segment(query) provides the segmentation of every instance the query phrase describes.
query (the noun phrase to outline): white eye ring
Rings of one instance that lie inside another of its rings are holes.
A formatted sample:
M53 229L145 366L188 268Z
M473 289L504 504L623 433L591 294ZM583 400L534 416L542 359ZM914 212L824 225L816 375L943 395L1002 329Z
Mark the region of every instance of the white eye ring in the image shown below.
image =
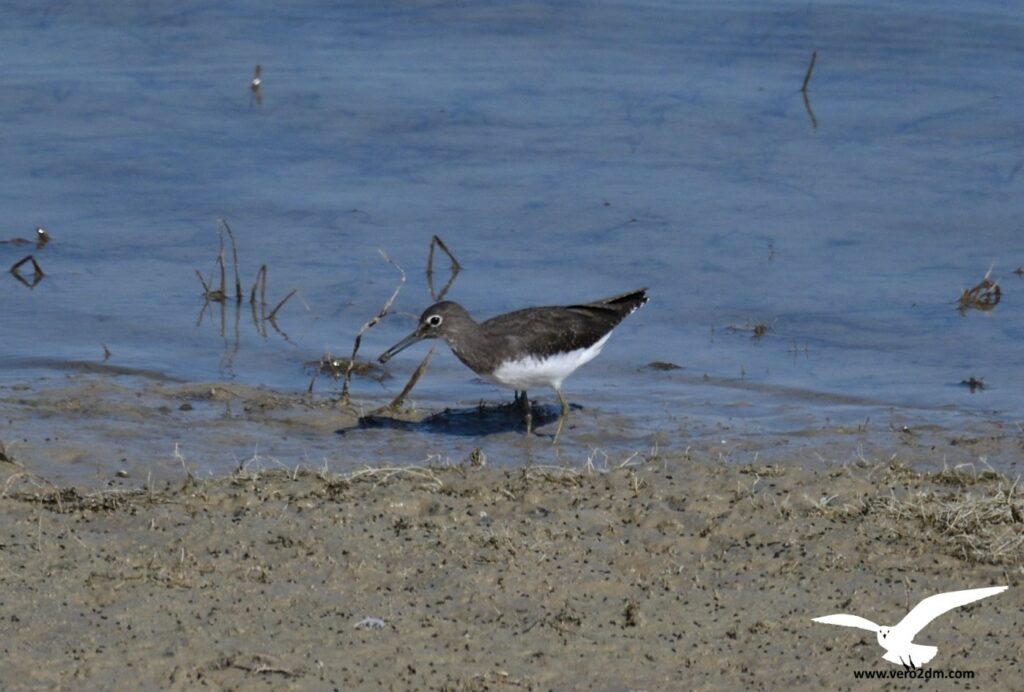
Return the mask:
M441 315L435 314L427 318L428 325L435 328L441 325L443 319Z

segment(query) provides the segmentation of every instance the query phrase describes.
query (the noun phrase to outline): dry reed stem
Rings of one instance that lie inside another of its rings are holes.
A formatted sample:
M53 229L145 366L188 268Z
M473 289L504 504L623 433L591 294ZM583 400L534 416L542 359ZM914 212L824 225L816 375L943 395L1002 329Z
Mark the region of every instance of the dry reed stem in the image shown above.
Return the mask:
M200 281L203 288L204 297L210 296L210 290L208 285L205 279L199 270L195 268L195 273Z
M462 267L442 239L437 235L433 235L429 247L426 273L428 281L428 285L432 298L436 301L440 301L448 291ZM433 281L433 265L435 246L440 247L443 252L445 252L451 261L449 278L440 292L435 292Z
M818 123L814 113L811 107L810 101L807 92L803 90L802 97L806 112L812 125L812 129L816 130L818 126Z
M269 314L266 319L271 322L274 322L277 313L290 298L298 292L298 288L293 288L276 306Z
M816 61L817 55L817 51L813 51L802 85L801 90L806 95L808 87Z
M219 235L219 251L217 259L217 263L219 268L220 278L220 288L219 292L221 301L226 300L226 271L225 254L223 236L223 231Z
M372 481L376 487L399 477L409 476L427 481L438 491L446 485L430 467L414 466L401 467L368 467L347 473L332 479L333 483L353 483L359 481Z
M242 298L242 292L239 271L239 265L236 241L232 230L225 219L220 219L221 226L227 233L231 242L235 278L236 302L241 302Z
M412 390L425 371L430 360L435 352L435 348L431 347L399 394L387 405L377 410L375 413L394 411L400 408L405 399Z
M262 303L265 305L266 300L265 299L266 290L267 264L262 264L257 274L256 279L253 284L250 293L250 304L255 304L257 287L261 286L261 282L262 280L261 299Z
M805 110L812 125L812 129L817 130L818 122L812 109L808 95L808 86L816 63L817 51L813 51L810 60L801 88L802 99L805 107Z
M34 275L37 280L45 276L45 275L37 261L35 259L33 255L27 255L27 256L18 261L11 266L9 272L20 278L20 268L27 263L31 263Z
M254 70L253 76L250 82L250 91L251 89L253 99L257 105L262 105L262 93L261 89L262 81L261 75L262 71L260 64L256 64Z
M201 324L209 302L221 303L221 336L226 334L226 316L224 308L228 298L227 288L224 234L228 235L231 245L234 276L234 296L236 305L235 334L236 351L239 340L239 309L244 296L241 280L236 237L226 219L219 219L220 229L218 236L219 248L217 259L220 276L220 289L213 289L202 273L196 268L195 273L203 288L203 295L205 302L196 321L197 326ZM268 281L268 267L265 263L260 266L250 291L250 301L252 319L259 335L266 339L268 332L265 324L269 322L276 332L286 340L290 341L289 337L276 323L277 312L293 297L298 294L298 289L292 289L274 308L268 316L266 297ZM257 301L257 290L259 290L259 315L256 309ZM309 307L299 294L299 299L309 311Z
M352 353L345 373L340 401L344 405L349 405L349 391L352 372L355 366L356 357L360 346L362 337L365 332L381 321L388 313L406 281L406 272L388 255L381 249L377 249L384 260L393 265L400 272L400 280L392 294L375 316L362 325L355 338Z

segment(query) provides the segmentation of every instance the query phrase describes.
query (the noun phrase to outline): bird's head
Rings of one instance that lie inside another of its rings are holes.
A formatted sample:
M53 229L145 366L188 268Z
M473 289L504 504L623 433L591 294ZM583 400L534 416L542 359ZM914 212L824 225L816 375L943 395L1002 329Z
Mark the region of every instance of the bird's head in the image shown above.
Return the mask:
M884 647L889 640L891 632L891 628L887 627L879 627L877 634L877 639L878 643Z
M389 349L378 358L381 363L385 363L392 357L409 346L423 339L442 338L449 341L452 335L457 332L459 325L472 323L472 319L463 307L454 302L448 301L443 301L434 304L425 310L420 317L416 328L413 332Z

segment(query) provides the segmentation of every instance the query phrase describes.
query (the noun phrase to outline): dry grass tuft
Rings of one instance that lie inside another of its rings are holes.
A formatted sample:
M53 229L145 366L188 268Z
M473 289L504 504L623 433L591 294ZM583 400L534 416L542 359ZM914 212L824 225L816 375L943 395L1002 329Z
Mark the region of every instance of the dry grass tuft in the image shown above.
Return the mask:
M833 518L856 517L874 520L884 529L913 543L937 545L948 554L973 564L1024 565L1024 500L1018 490L1018 482L991 470L976 471L973 466L960 466L929 474L912 473L892 464L877 484L889 488L888 493L867 495L851 502L833 504L829 502L812 503L810 511Z

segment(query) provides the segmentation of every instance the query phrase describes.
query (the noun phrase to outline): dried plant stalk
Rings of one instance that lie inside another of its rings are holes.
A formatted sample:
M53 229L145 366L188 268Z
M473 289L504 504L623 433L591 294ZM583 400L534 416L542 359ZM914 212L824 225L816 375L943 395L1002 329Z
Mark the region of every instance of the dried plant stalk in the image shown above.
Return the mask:
M817 51L813 51L809 65L802 84L801 91L806 94L808 87L816 61Z
M269 321L274 322L277 313L290 298L298 292L298 288L294 288L285 296L269 314L266 319Z
M256 279L253 284L250 294L250 304L255 304L257 288L261 286L261 302L265 305L266 284L267 278L267 265L263 264L258 271Z
M361 339L365 332L377 324L389 311L406 281L406 275L403 269L381 249L377 249L384 260L393 265L400 272L400 280L394 291L375 316L362 325L355 338L352 353L344 377L341 399L342 405L349 405L349 391L352 372L355 366L357 353L361 344Z
M400 393L388 404L376 412L385 412L394 411L400 408L405 399L412 390L425 371L429 362L435 351L435 347L431 347L427 354L422 360Z
M448 291L462 267L443 240L437 235L433 235L429 248L426 273L428 281L428 285L432 298L436 301L440 301ZM433 281L433 265L435 246L440 247L443 252L449 257L451 264L449 277L446 283L440 292L435 292Z
M236 302L241 302L242 298L242 292L239 271L239 265L236 241L231 228L225 220L221 218L220 222L223 228L227 233L231 242L233 258L236 294L235 293Z

